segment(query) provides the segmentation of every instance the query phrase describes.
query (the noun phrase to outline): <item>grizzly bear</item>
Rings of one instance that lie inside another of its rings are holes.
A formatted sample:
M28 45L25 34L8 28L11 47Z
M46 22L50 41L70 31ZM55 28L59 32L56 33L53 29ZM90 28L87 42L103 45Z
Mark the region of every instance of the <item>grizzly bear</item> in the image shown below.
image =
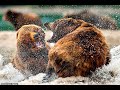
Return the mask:
M78 13L70 14L64 16L64 18L69 18L80 19L92 24L96 26L97 28L104 29L116 30L118 28L117 25L117 24L112 18L98 15L89 11L90 10L84 10Z
M14 25L12 26L14 26L16 31L21 27L24 25L33 24L40 26L42 26L42 23L39 17L39 16L34 13L23 13L11 10L7 10L4 15L3 18L3 20L8 21Z
M51 23L45 23L44 26L45 26L47 30L51 30L53 33L53 37L52 35L51 39L47 40L47 42L52 43L56 43L59 39L63 37L67 34L73 31L83 23L85 22L82 20L77 20L79 19L75 20L77 19L67 18L62 18L64 19L59 19Z
M46 46L45 39L45 34L41 27L33 24L28 24L30 25L23 25L17 32L17 37L16 35L17 41L17 49L15 57L12 62L13 66L17 69L21 71L24 75L35 75L39 73L43 73L45 72L48 61L48 50Z
M48 58L49 58L48 64L46 72L47 74L44 78L43 80L45 80L45 78L47 78L51 76L52 72L54 72L56 73L58 77L64 77L62 78L73 76L83 76L85 77L91 75L91 72L93 72L98 68L108 64L110 59L110 53L108 45L106 41L106 39L100 30L96 27L89 23L84 23L80 26L74 31L64 36L64 37L57 41L55 45L50 50L48 54Z

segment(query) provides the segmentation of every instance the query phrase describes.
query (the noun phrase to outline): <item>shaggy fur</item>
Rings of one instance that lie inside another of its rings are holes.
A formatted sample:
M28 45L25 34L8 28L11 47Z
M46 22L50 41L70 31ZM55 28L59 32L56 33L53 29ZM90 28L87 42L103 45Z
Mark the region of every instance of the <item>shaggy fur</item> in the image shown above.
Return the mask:
M66 35L57 42L54 47L50 49L49 54L49 59L47 69L47 76L45 77L50 77L51 73L55 71L55 73L59 76L57 77L62 77L79 76L86 76L90 75L91 72L96 70L96 68L101 67L106 64L106 66L109 62L110 56L109 52L109 48L105 38L103 34L102 34L100 30L88 23L84 23L74 31Z
M48 49L46 48L45 39L45 34L41 27L40 27L36 25L31 24L29 25L25 25L20 28L17 32L17 50L16 55L12 62L13 66L22 72L23 74L27 74L28 72L28 75L31 74L35 75L41 72L45 72L48 60Z
M16 31L24 25L33 24L40 26L42 26L42 23L39 17L39 16L34 13L25 13L27 14L19 12L11 10L7 10L4 15L3 18L3 20L11 22L15 28Z

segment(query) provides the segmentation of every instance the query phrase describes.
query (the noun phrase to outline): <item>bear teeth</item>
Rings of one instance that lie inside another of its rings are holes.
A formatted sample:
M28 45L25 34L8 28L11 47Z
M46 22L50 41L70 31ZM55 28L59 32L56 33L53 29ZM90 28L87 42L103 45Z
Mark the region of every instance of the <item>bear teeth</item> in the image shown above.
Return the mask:
M36 46L40 48L44 47L42 46L44 45L40 42L36 42Z

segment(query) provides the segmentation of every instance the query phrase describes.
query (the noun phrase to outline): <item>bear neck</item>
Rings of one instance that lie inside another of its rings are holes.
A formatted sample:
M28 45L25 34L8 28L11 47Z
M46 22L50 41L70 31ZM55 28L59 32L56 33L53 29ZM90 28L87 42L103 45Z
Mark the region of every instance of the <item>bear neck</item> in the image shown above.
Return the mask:
M24 46L26 45L18 45L17 50L17 55L24 60L29 60L30 58L34 59L38 59L39 60L45 58L46 58L47 61L48 59L48 52L47 48L43 48L35 51L33 52L30 48L26 47Z

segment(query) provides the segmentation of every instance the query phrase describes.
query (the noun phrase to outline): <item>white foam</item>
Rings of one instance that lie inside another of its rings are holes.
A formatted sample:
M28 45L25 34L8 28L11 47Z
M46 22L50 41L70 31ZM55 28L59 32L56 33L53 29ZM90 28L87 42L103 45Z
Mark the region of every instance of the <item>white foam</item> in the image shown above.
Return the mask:
M110 50L111 56L112 57L110 63L106 66L105 64L102 68L98 68L95 72L94 71L91 77L80 77L82 76L74 77L75 76L64 78L59 78L55 79L52 81L44 83L42 83L43 76L45 76L45 74L43 73L37 74L39 75L31 76L27 79L25 79L23 75L16 69L13 67L11 63L8 64L4 66L3 67L1 63L3 62L3 58L0 54L0 63L3 68L0 71L0 83L18 83L20 85L94 85L99 84L99 85L103 84L112 85L120 85L120 46L116 46L118 47L115 47Z
M3 57L0 53L0 71L3 67L3 65L4 59L3 61Z
M50 47L53 47L55 44L56 43L50 43Z
M4 67L0 72L0 83L18 83L20 81L24 80L24 76L16 69L15 69L11 63L8 64L4 66Z
M41 83L42 83L43 76L45 76L45 74L43 73L41 73L35 76L32 76L25 80L20 82L19 85L37 85Z

